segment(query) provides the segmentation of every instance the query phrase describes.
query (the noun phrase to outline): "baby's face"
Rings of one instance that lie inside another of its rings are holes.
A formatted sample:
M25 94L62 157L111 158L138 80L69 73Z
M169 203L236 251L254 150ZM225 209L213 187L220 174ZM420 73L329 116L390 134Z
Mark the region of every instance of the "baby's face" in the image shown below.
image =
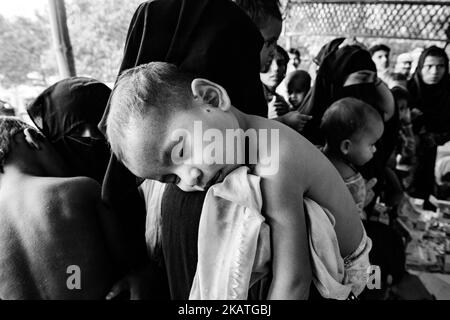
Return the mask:
M348 158L351 163L357 166L361 166L363 165L372 159L376 150L375 143L380 139L382 135L384 130L384 126L381 121L377 121L372 124L363 132L353 135L350 140L351 144L348 155Z
M127 146L123 161L130 171L142 178L157 180L164 183L174 183L185 192L202 191L207 189L212 185L222 180L225 176L239 165L228 164L225 160L227 150L225 140L216 137L224 137L226 129L233 129L238 128L238 123L234 115L230 112L225 112L218 108L202 105L179 111L165 120L165 125L149 119L140 120L141 124L137 124L127 137Z
M290 91L292 92L288 92L288 99L290 104L295 108L301 107L300 106L304 98L306 93L304 92L294 91Z

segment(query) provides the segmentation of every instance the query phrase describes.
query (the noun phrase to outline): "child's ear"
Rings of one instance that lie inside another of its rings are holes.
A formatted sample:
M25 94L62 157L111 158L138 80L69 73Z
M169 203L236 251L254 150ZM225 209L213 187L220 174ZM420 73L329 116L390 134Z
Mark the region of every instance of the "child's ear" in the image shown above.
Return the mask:
M351 145L351 141L348 139L344 139L346 140L341 141L340 146L340 150L342 154L347 155L349 152Z
M36 130L29 128L25 129L24 129L23 133L24 133L25 140L28 144L28 145L34 149L39 150L41 149L41 145L43 142L43 138Z
M215 83L205 79L197 78L191 82L191 87L194 97L197 97L203 100L203 102L212 106L222 109L223 111L227 111L231 106L231 102L229 97L225 89L221 86Z

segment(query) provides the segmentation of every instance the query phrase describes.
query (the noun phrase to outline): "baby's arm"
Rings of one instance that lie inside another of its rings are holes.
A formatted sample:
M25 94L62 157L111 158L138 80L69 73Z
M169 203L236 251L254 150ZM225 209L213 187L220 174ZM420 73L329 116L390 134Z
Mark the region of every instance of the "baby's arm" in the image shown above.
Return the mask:
M309 289L312 277L311 269L310 265L308 239L306 229L304 212L303 207L303 192L299 186L296 173L289 170L281 162L278 174L273 175L263 176L261 187L264 205L263 212L271 229L271 236L273 252L272 258L273 278L267 299L307 299L309 294Z

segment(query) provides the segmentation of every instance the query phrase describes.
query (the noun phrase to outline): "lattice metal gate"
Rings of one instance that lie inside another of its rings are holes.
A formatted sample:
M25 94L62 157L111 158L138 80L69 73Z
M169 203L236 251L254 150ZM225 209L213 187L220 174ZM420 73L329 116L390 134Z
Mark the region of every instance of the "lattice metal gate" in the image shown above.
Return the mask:
M303 35L318 36L345 36L424 40L447 41L446 31L450 26L450 1L371 1L367 0L351 1L338 1L324 0L320 1L302 0L286 0L285 5L285 36L299 36Z

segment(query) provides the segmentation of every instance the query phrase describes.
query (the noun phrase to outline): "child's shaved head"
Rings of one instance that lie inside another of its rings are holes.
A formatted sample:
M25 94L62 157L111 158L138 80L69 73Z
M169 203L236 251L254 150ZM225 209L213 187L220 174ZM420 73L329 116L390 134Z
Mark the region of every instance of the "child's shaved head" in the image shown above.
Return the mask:
M169 117L177 109L181 108L185 109L190 107L190 103L193 97L190 87L193 77L182 72L173 64L161 62L151 62L128 70L121 74L112 92L110 99L110 111L107 120L107 136L111 146L112 150L120 159L123 151L121 147L123 141L128 130L136 126L137 121L150 116L154 123L160 124L154 128L164 131L164 125Z

